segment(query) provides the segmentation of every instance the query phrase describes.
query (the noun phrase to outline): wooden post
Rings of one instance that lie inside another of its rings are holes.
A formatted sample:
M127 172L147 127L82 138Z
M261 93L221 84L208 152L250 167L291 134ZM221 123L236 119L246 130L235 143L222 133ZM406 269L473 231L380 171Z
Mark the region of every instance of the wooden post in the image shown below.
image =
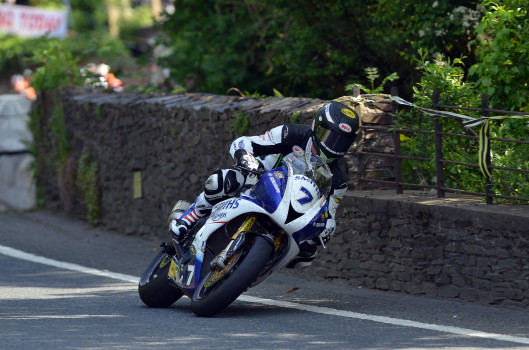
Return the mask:
M151 0L151 10L153 18L157 21L161 19L161 16L163 11L162 0Z
M436 177L436 182L437 198L444 198L445 196L444 185L445 187L444 168L443 162L442 141L442 134L441 136L442 128L441 124L439 121L439 117L435 116L434 119L434 132L435 140L434 144L435 148L435 155ZM433 108L436 110L440 99L440 91L436 89L433 94Z
M117 0L107 0L107 8L108 16L109 32L110 36L115 38L119 37L119 31L120 9Z

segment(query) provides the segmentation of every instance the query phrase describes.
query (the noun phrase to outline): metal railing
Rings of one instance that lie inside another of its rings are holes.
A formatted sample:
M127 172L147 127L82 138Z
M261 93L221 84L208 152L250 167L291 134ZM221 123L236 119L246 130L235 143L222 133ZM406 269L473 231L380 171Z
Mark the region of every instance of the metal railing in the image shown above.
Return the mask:
M475 135L458 134L443 131L442 118L437 116L433 121L435 130L405 129L398 129L393 126L360 125L361 132L368 132L373 131L393 133L394 153L386 153L367 151L361 147L354 153L361 157L366 156L373 157L394 158L394 180L388 180L368 178L361 176L358 179L360 183L378 183L384 185L394 186L397 194L403 194L403 188L432 189L436 190L438 198L444 198L447 192L480 196L484 197L487 204L493 204L493 198L497 198L521 201L529 201L529 198L518 196L503 195L494 193L492 183L489 177L483 176L484 192L479 192L447 187L445 181L445 164L459 165L474 168L479 168L479 164L448 160L443 157L443 138L459 137L478 141L479 137ZM431 185L419 183L403 183L402 160L409 160L427 162L434 161L436 181L435 185ZM434 136L434 154L430 157L407 156L402 154L400 134L428 134ZM524 113L503 110L489 109L488 95L483 94L481 108L475 108L445 105L439 105L439 91L435 90L432 100L434 110L455 110L478 111L483 117L488 117L490 113L517 115L528 115ZM500 138L490 138L490 131L487 130L486 147L487 153L484 158L488 169L493 169L501 171L509 171L525 173L529 174L529 170L491 165L490 141L529 145L529 141L523 141ZM392 114L394 116L399 108L393 101ZM394 87L391 91L391 96L398 96L398 90ZM356 98L360 95L359 89L355 89L353 93Z

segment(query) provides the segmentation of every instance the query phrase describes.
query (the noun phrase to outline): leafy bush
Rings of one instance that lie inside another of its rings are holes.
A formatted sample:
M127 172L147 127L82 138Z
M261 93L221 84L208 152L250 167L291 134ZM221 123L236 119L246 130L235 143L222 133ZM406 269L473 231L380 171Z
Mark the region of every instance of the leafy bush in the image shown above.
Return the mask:
M92 161L88 152L79 157L76 183L80 190L81 199L83 200L87 210L87 219L91 225L95 225L99 222L101 206L100 189L98 178L98 164L96 160Z
M475 83L466 82L461 59L450 60L438 55L431 61L427 59L427 54L421 51L417 63L423 74L421 80L414 88L414 101L417 105L430 108L434 89L440 90L440 100L438 104L479 108L482 102ZM476 168L453 164L445 164L445 187L475 192L484 192L484 175ZM491 147L492 165L523 169L529 169L529 161L526 156L529 150L527 145L520 145L492 140ZM477 140L443 135L443 158L451 161L478 164L479 145ZM510 196L529 197L529 177L523 173L494 170L492 178L494 193ZM434 145L434 135L428 134L411 133L400 137L404 155L433 158L435 154ZM435 185L435 164L433 160L429 162L403 160L403 182ZM398 114L396 126L401 129L410 129L434 131L433 118L417 110L405 110ZM517 119L492 122L490 130L491 137L503 137L520 140L527 140L527 127ZM461 120L442 117L440 121L444 132L472 135L477 135L474 130L463 127ZM456 112L477 118L482 114L478 112Z
M77 64L80 57L74 57L70 48L68 40L61 40L49 39L48 46L40 50L35 50L34 54L31 61L39 65L32 77L31 85L38 91L54 91L61 87L67 87L78 86L82 84L82 79L80 69Z
M16 73L21 74L26 69L33 68L31 64L28 64L27 59L32 56L34 51L44 48L47 44L47 40L37 39L31 39L16 37L16 36L0 34L0 75L3 76L8 77Z
M275 88L287 96L304 96L322 98L332 98L343 96L347 82L358 81L364 76L363 67L380 66L380 76L388 76L394 71L403 77L399 83L410 87L418 76L409 63L419 48L426 48L431 51L446 52L458 56L464 53L470 55L467 48L471 33L479 18L475 0L412 2L408 0L381 0L368 2L360 0L345 0L338 2L319 0L300 1L284 0L259 1L195 0L174 0L176 10L163 25L164 45L172 50L172 54L161 59L159 63L171 69L172 78L181 85L197 91L225 94L229 88L236 87L243 91L255 91L270 96Z
M529 11L529 2L522 0L503 0L500 5L490 0L484 0L487 10L477 30L478 38L472 42L477 46L478 63L472 66L469 72L471 76L476 78L478 87L490 96L491 105L511 110L529 111L529 64L529 21L527 16Z
M367 78L370 83L370 87L366 87L359 83L353 83L346 86L346 91L353 92L355 85L359 86L359 88L368 94L380 94L382 93L387 82L397 80L399 77L396 72L395 72L388 76L384 78L380 84L375 88L375 80L380 77L379 73L378 68L374 67L369 67L364 70Z
M479 106L475 93L473 85L465 82L461 59L456 59L452 62L441 55L437 55L433 60L428 60L428 54L420 50L417 63L423 74L419 83L413 88L414 92L413 97L414 103L421 107L432 108L432 99L435 88L440 91L440 104L447 105L475 107ZM450 165L447 164L445 178L447 187L474 190L478 187L482 189L481 177L479 170ZM444 158L455 161L477 163L477 143L471 140L456 138L444 138ZM434 136L430 134L413 133L401 137L403 154L418 157L433 158L435 154L434 145ZM403 171L404 181L410 183L419 183L427 185L435 185L435 161L426 162L410 160L404 160L403 165ZM434 118L414 109L400 112L397 119L396 126L403 129L434 131ZM472 131L463 128L460 121L449 118L442 118L443 132L459 133ZM463 177L466 182L461 183Z
M249 129L250 125L250 122L247 116L242 112L238 112L233 116L231 129L237 136L241 136L245 134L246 134Z

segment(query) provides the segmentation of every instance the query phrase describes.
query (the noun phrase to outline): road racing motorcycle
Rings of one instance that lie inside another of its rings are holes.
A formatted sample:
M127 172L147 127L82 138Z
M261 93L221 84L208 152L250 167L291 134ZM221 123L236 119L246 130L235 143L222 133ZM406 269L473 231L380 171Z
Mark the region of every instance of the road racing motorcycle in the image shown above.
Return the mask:
M141 300L149 307L168 307L185 295L191 299L191 309L197 316L210 317L225 309L240 295L248 289L262 282L275 271L295 261L299 252L299 243L319 236L324 231L328 213L327 197L332 175L328 166L317 155L298 149L282 159L280 166L266 172L237 168L256 176L255 184L241 192L239 196L222 201L213 207L209 216L203 218L192 227L184 239L172 238L172 244L161 243L162 248L141 277L138 288ZM192 204L180 200L175 207L179 216Z

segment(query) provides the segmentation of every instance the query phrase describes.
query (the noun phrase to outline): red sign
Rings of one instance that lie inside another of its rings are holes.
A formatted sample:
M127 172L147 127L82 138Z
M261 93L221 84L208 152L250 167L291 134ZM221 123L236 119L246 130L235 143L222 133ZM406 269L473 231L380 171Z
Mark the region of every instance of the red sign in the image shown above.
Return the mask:
M4 5L0 4L0 32L8 34L12 34L24 37L38 37L48 33L52 37L66 37L67 33L67 12L64 10L51 10L26 6L12 5Z

